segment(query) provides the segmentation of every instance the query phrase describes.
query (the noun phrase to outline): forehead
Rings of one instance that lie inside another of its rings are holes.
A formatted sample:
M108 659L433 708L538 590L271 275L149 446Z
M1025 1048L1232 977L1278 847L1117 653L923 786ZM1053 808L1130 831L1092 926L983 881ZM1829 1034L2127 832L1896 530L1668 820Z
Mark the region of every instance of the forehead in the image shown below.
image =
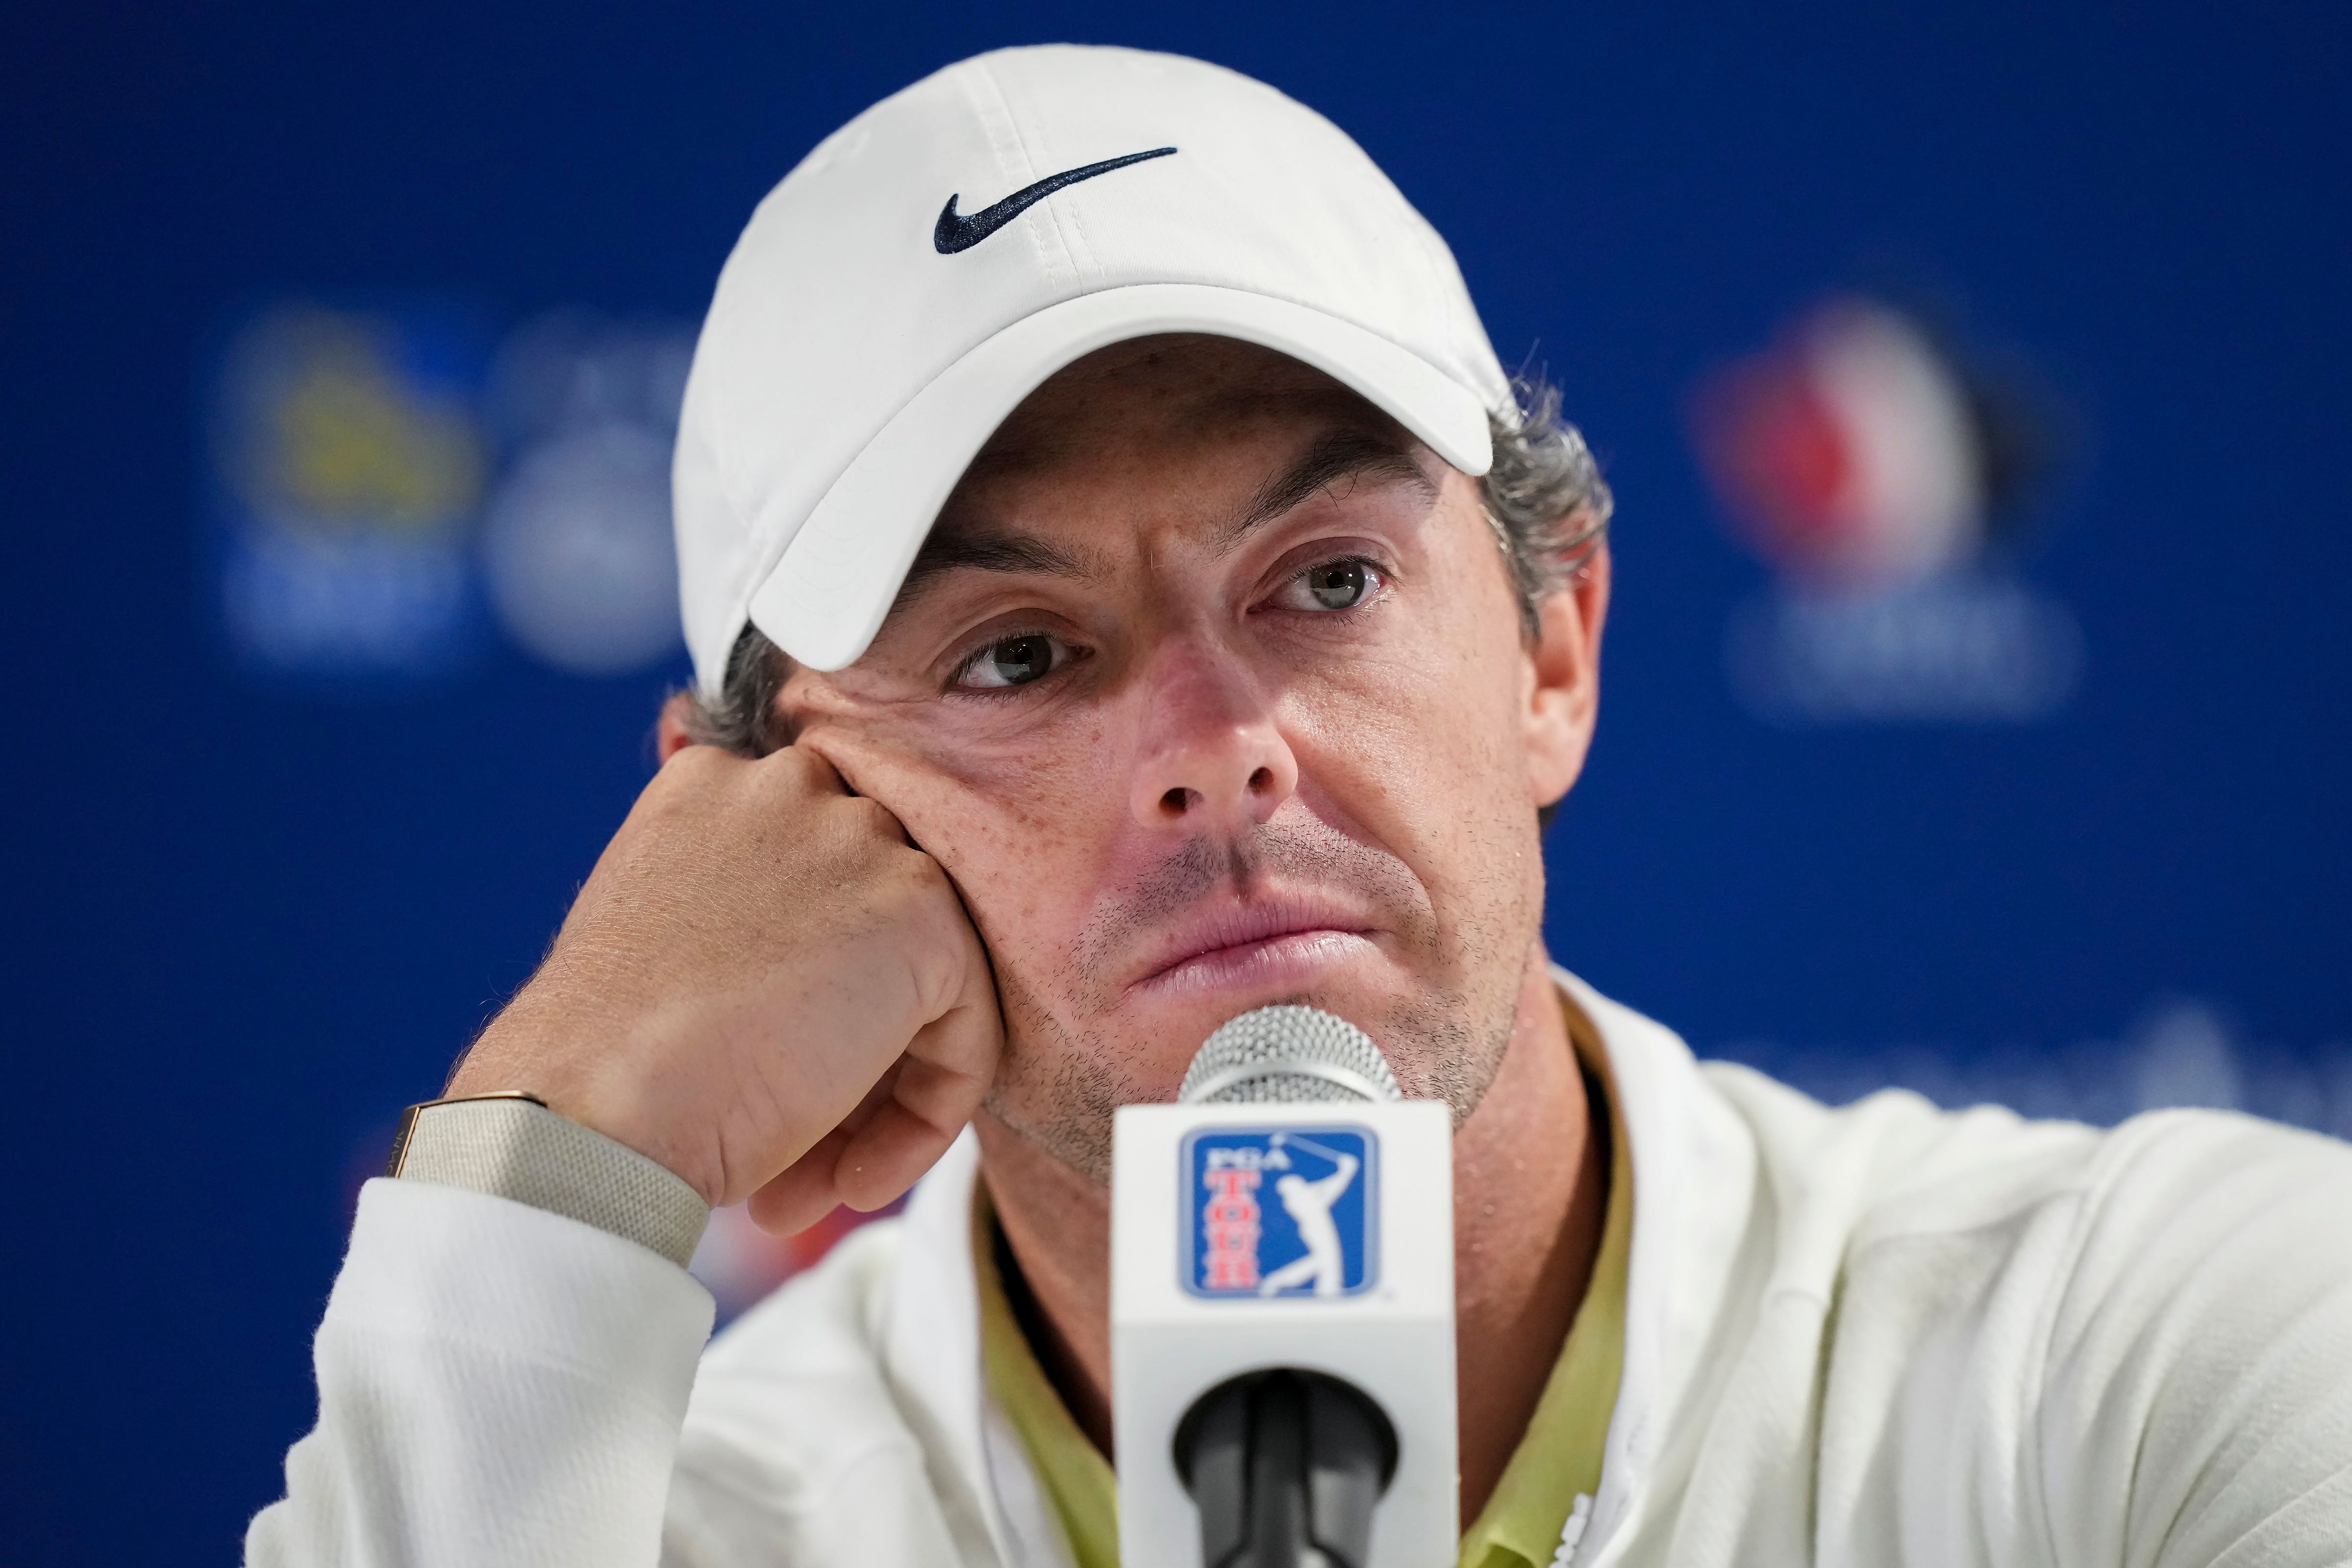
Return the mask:
M1281 462L1319 436L1351 430L1401 453L1415 445L1410 435L1361 397L1320 371L1271 350L1233 340L1198 335L1167 335L1113 345L1074 362L1041 385L1007 417L971 464L940 516L935 535L1000 525L1006 503L1033 505L1057 488L1178 480L1252 486L1263 479L1265 464Z

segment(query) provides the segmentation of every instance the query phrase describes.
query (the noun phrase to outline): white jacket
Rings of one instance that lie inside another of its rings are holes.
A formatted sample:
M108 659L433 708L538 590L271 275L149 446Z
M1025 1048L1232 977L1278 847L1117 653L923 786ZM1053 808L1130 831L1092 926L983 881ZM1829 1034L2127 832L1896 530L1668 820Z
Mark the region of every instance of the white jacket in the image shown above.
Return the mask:
M1677 1037L1561 976L1603 1036L1631 1144L1635 1207L1622 1381L1578 1568L1622 1565L2312 1565L2352 1563L2352 1146L2224 1113L2161 1112L2106 1133L1985 1109L1949 1114L1898 1092L1832 1111L1741 1067L1696 1064ZM288 1497L256 1518L246 1546L251 1566L545 1564L586 1568L1066 1563L1066 1552L1014 1437L983 1394L969 1222L976 1159L968 1134L898 1220L868 1226L705 1348L712 1302L686 1273L646 1249L574 1221L488 1196L408 1181L370 1182L316 1344L320 1417L288 1458Z

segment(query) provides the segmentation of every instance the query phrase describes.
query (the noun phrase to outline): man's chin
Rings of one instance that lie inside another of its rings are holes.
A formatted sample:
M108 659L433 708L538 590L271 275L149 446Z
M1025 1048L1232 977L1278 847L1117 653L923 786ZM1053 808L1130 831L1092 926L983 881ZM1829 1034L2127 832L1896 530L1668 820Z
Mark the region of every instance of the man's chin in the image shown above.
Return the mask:
M1444 1006L1398 967L1378 944L1352 936L1274 955L1275 962L1223 963L1180 977L1176 985L1130 985L1108 1006L1075 1028L1035 1008L1017 985L1006 987L1007 1051L984 1106L1007 1132L1051 1155L1091 1182L1108 1185L1113 1114L1123 1104L1171 1103L1194 1056L1211 1033L1234 1018L1261 1007L1287 1004L1316 1007L1361 1027L1388 1053L1411 1093L1405 1062L1427 1060L1424 1040L1391 1044L1402 1019L1424 1020Z
M1312 1006L1357 1025L1381 1048L1406 1096L1448 1101L1459 1124L1477 1105L1507 1043L1517 1009L1517 976L1496 975L1493 985L1447 983L1412 968L1385 943L1359 934L1318 931L1252 945L1261 951L1216 953L1209 964L1181 965L1128 984L1112 996L1049 1005L1004 967L998 971L1008 1033L1005 1052L985 1107L1008 1131L1099 1186L1108 1184L1112 1120L1120 1104L1171 1103L1202 1042L1227 1020L1261 1007L1286 1004Z
M1442 1100L1453 1106L1457 1124L1476 1108L1507 1047L1519 1007L1518 977L1497 974L1486 985L1447 985L1407 969L1376 943L1356 938L1327 954L1328 961L1299 973L1275 968L1219 977L1220 983L1156 990L1133 987L1109 1022L1133 1079L1125 1103L1172 1102L1196 1051L1215 1029L1250 1010L1271 1005L1311 1006L1356 1025L1380 1048L1407 1098Z

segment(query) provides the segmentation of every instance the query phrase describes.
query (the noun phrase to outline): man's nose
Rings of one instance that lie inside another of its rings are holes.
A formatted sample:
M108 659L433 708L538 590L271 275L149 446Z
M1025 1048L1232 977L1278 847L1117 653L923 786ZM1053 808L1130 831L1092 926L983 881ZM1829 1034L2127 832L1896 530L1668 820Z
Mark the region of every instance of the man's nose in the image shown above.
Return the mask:
M1236 831L1266 821L1297 788L1297 762L1276 724L1273 702L1238 662L1207 650L1188 647L1170 651L1139 686L1140 740L1130 803L1136 819L1147 828Z

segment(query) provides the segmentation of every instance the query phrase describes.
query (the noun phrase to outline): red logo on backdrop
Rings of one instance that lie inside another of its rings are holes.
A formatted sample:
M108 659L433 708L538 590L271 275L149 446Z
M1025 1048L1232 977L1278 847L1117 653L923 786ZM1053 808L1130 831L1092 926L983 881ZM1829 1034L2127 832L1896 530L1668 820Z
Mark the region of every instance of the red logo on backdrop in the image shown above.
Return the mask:
M1841 298L1810 311L1770 350L1727 366L1700 389L1696 409L1701 455L1727 509L1754 547L1784 572L1809 583L1847 590L1884 590L1923 580L1971 555L1984 537L1992 478L1976 397L1958 370L1927 333L1907 317L1874 302Z
M1735 612L1727 635L1727 673L1750 710L1771 724L2027 722L2051 714L2067 699L2081 663L2081 630L2062 602L2021 580L2003 552L1986 549L2036 488L2061 446L2053 409L2014 366L1991 376L1917 318L1872 299L1843 295L1820 303L1796 319L1768 350L1726 365L1700 385L1692 405L1698 455L1737 533L1774 568L1777 583Z

